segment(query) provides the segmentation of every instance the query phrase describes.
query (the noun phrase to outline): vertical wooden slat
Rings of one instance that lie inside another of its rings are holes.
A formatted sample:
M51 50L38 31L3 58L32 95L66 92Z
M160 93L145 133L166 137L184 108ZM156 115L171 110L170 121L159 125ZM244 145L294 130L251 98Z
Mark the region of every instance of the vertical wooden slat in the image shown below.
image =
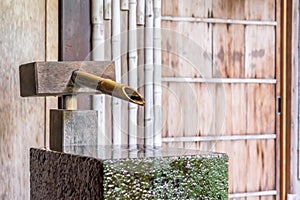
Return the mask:
M275 122L274 124L275 118L275 90L273 85L259 84L261 85L255 84L248 84L247 89L248 93L247 98L247 134L260 134L258 133L270 134L275 133Z
M58 0L46 0L46 61L57 61L58 59L58 39L59 41L58 34ZM58 108L57 107L57 98L55 97L45 97L45 119L46 117L45 128L46 131L45 136L45 143L44 145L47 149L49 146L49 137L50 115L50 109Z
M280 97L281 95L281 50L281 33L282 25L281 27L282 22L281 17L282 19L282 12L281 8L282 4L282 0L276 0L275 19L277 22L278 26L276 26L276 47L275 45L276 53L276 81L277 79L276 86L276 97ZM280 167L276 167L276 174L278 174L276 178L276 188L278 192L277 198L275 199L279 200L282 197L281 192L281 180L283 177L281 173L281 155L281 150L282 146L281 144L282 140L281 135L281 117L278 113L276 116L276 133L277 137L276 144L276 165ZM279 108L281 109L280 105Z
M286 136L287 156L286 154L287 161L286 166L287 186L286 190L287 194L300 194L300 180L298 179L300 170L299 160L299 138L300 136L298 124L299 116L298 106L299 98L298 94L299 90L299 75L298 56L299 34L300 33L299 26L299 1L289 0L287 2L287 11L286 37L287 41L286 42L286 81L287 79L286 88L286 115L286 128L287 138Z
M83 0L76 3L72 0L65 0L60 2L60 28L59 26L60 34L60 46L59 59L67 61L78 61L89 60L91 45L90 43L91 39L90 7L89 0Z
M286 125L287 127L286 120L286 116L287 112L286 107L286 93L287 87L286 83L287 79L287 67L286 63L287 43L286 45L287 37L287 0L282 0L281 3L281 35L280 41L281 47L280 51L281 55L280 58L281 64L280 62L281 67L280 76L281 87L280 88L282 101L281 110L281 115L280 122L281 120L280 139L280 171L280 199L284 200L286 199L287 189L287 166L286 168L287 159L286 155L287 153L287 146Z
M90 60L91 40L91 34L90 11L90 0L84 0L76 2L72 0L65 0L59 2L59 32L59 60L68 61L79 61ZM86 95L78 95L78 109L90 109L90 97Z
M275 30L273 27L259 26L247 26L245 32L246 45L245 54L245 72L247 78L275 78L275 48L274 50L275 42ZM263 40L259 39L263 37L265 38ZM264 35L268 35L268 37L264 37Z
M213 0L213 16L214 18L231 19L245 19L245 0L228 1L224 0ZM249 9L253 9L251 6Z
M245 11L246 19L253 20L266 20L275 21L276 19L276 9L275 11L276 5L276 0L266 0L262 1L258 0L245 0Z
M0 1L0 35L1 41L0 50L1 54L0 65L0 89L1 93L0 98L0 176L0 199L29 199L29 147L44 147L45 109L44 98L24 98L20 97L19 72L19 66L24 63L32 62L38 60L45 60L46 51L45 42L45 29L46 19L45 21L46 7L45 0L21 0L19 1L8 0L4 1Z
M219 25L214 25L213 30L213 45L214 59L213 57L214 63L214 77L231 78L244 78L245 76L245 30L244 26L240 25L229 25L217 24ZM223 37L225 33L226 37Z

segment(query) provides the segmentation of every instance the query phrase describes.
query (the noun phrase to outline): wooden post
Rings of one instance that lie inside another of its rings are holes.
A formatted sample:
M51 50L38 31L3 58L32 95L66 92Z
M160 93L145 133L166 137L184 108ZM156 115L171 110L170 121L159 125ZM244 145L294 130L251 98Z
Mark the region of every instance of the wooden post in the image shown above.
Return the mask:
M64 95L62 98L62 109L69 110L76 110L77 108L77 99L76 95Z
M128 37L129 43L128 47L129 55L129 86L134 87L132 88L137 88L137 79L138 75L137 70L137 49L136 20L136 11L137 1L135 0L129 0L129 33ZM137 148L137 105L133 104L129 104L129 127L128 125L129 133L129 147L132 148Z
M287 188L287 184L286 180L287 178L286 174L287 170L286 165L286 147L287 149L286 142L287 138L286 137L286 89L286 48L287 20L287 0L282 0L281 9L281 67L282 65L281 72L281 81L280 79L281 85L282 96L281 115L281 122L280 139L281 143L280 148L280 161L281 159L280 167L281 171L280 172L280 199L282 200L286 200Z
M153 147L153 0L146 0L146 15L145 44L145 97L146 101L145 110L145 146L150 148Z

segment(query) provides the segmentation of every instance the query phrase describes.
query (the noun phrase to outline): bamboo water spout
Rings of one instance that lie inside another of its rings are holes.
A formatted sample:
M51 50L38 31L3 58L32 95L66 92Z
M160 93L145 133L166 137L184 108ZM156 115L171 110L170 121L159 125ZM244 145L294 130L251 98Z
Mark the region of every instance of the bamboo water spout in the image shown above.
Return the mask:
M103 78L83 71L77 70L75 71L74 71L72 75L72 79L73 83L78 85L83 86L100 91L104 94L107 94L139 105L144 106L145 105L145 101L144 99L137 91L130 87L116 82L112 80Z

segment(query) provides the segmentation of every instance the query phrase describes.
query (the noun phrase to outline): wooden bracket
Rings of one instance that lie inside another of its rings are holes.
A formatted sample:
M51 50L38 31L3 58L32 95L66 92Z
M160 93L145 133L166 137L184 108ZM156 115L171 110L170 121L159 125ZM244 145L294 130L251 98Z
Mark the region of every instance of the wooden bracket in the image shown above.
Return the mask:
M73 71L77 70L81 70L98 76L104 78L115 80L114 65L113 61L73 61L69 62L63 61L65 62L36 62L25 64L20 66L19 70L20 74L20 92L22 97L37 96L58 96L71 94L84 93L88 93L92 94L99 93L101 92L95 90L84 87L77 87L72 84L71 78Z

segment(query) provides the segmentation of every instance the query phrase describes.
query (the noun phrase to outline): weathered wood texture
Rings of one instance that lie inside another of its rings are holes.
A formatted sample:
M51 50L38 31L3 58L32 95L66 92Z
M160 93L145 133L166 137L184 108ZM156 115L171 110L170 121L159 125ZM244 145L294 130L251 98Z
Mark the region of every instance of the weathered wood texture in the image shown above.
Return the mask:
M169 34L163 34L163 77L200 78L227 78L276 79L281 75L276 71L278 50L276 41L277 25L262 25L258 22L276 22L276 4L276 0L259 1L245 0L230 1L222 0L193 0L188 3L183 0L163 0L162 5L162 16L172 16L166 20L163 17L162 28L170 29ZM164 82L163 87L163 137L167 138L178 137L205 136L222 136L276 134L276 93L276 84L258 83L247 84L243 83L229 83L217 84L182 82ZM165 143L164 146L173 146L225 152L229 155L229 192L233 194L263 191L274 191L278 189L276 169L277 162L276 157L278 153L277 148L278 143L273 139L268 139L204 142L187 142ZM192 22L192 19L223 19L240 20L245 24L249 21L256 22L248 25L225 23ZM197 51L191 51L192 47L185 44L185 37L194 45L198 46ZM242 198L243 199L274 199L275 196L257 197ZM190 54L198 56L198 59L193 60ZM190 21L182 21L183 17L189 17ZM171 31L177 31L176 35ZM171 19L176 17L177 21Z
M89 61L91 57L91 31L90 8L90 1L88 0L75 1L71 0L64 0L59 2L59 61ZM78 95L78 109L91 109L90 101L90 97L86 95Z
M82 0L76 3L72 0L65 0L60 2L60 19L59 17L60 23L60 48L59 59L65 61L77 61L90 60L91 40L91 33L90 10L90 2L87 0Z
M20 66L20 80L21 96L25 97L30 96L57 96L66 94L85 93L96 93L95 90L75 86L71 79L73 71L80 70L96 75L103 78L114 79L114 69L113 62L106 61L88 61L82 62L70 61L68 62L37 62L26 64Z
M300 112L299 108L300 97L299 93L300 83L299 75L300 69L299 59L300 35L300 12L299 1L291 0L287 2L287 7L289 11L287 14L287 63L287 112L286 110L287 116L286 124L287 126L287 141L287 183L287 193L300 195L300 151L299 153L300 147L300 128L299 120Z
M44 109L44 98L22 98L20 95L19 74L19 65L39 60L41 61L45 60L45 0L4 0L0 2L0 25L0 36L1 40L0 51L1 56L0 63L0 89L1 93L0 98L0 176L0 199L29 199L29 148L33 146L40 147L44 147L44 124L45 120Z
M46 3L46 61L57 61L58 59L58 39L59 41L58 32L58 15L59 11L58 6L59 3L58 0L47 0ZM46 117L45 124L45 134L44 145L45 147L49 147L49 141L50 109L58 108L57 107L57 97L45 97L45 119Z

